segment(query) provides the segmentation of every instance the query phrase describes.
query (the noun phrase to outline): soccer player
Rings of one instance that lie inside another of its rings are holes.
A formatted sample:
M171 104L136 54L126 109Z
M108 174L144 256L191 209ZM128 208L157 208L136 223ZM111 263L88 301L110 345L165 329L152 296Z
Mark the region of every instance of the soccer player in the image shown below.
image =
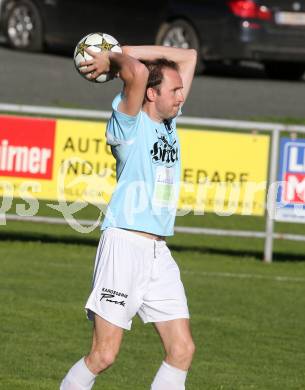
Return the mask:
M98 53L88 52L93 58L79 65L88 67L84 70L93 78L110 71L116 73L123 82L123 91L114 98L112 105L112 115L107 125L106 136L116 161L117 185L108 206L102 226L102 233L96 256L92 291L86 304L87 316L94 321L93 338L91 351L71 368L61 383L60 390L88 390L93 387L96 376L112 365L119 351L125 328L130 331L133 315L138 314L144 323L152 322L164 345L165 357L152 382L151 390L184 390L186 378L194 352L194 345L190 328L187 301L179 270L166 244L165 237L173 235L180 180L180 150L176 127L176 118L181 112L181 107L188 95L194 75L197 56L196 50L154 46L124 46L122 54L106 51Z

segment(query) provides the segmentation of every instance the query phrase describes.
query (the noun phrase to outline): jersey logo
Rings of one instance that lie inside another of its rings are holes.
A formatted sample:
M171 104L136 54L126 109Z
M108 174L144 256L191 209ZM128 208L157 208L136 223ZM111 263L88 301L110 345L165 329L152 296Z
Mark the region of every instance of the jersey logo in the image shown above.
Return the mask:
M161 165L165 165L169 167L173 166L178 160L179 159L178 154L178 149L177 142L175 139L172 144L166 139L165 135L164 135L159 136L158 134L158 141L154 143L152 148L150 151L152 158L152 162L155 164Z

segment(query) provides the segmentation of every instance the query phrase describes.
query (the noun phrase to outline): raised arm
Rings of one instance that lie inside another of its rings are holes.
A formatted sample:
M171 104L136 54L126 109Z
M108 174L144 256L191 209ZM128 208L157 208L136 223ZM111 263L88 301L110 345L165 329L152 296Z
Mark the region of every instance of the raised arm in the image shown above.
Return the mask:
M124 84L123 91L124 96L118 108L122 112L129 115L134 116L141 110L142 105L145 93L148 76L148 70L142 63L135 58L130 56L123 51L123 54L109 51L105 51L96 53L89 50L86 51L92 56L92 59L86 61L80 64L80 66L88 66L84 69L84 73L90 74L92 78L96 78L101 74L111 71L113 73L117 73Z
M183 89L184 101L187 97L193 80L197 57L197 52L193 49L185 49L160 46L122 46L122 54L109 51L104 51L96 53L89 50L86 50L93 58L80 64L81 67L86 67L83 72L90 74L92 78L96 78L101 74L109 72L117 73L124 84L124 97L119 107L120 111L129 115L136 115L141 109L145 93L148 76L148 69L138 60L152 60L163 57L176 62L179 67L180 73L183 83Z
M197 54L196 50L192 49L185 49L169 47L161 46L123 46L122 48L124 53L136 59L151 60L158 59L156 58L164 57L170 60L174 61L179 65L180 73L184 86L183 91L184 99L186 99L190 90L194 75L197 59Z

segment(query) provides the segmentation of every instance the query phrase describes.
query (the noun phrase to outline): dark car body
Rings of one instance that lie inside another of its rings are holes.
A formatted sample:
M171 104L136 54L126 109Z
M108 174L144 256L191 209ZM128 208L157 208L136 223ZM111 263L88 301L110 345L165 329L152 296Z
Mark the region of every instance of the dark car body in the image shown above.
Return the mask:
M43 42L48 46L57 46L71 48L84 36L92 32L106 32L114 36L123 44L127 42L131 44L148 43L153 44L160 25L165 19L166 2L160 0L156 0L153 7L144 8L135 0L126 0L128 1L115 0L104 2L100 0L88 0L84 1L76 0L26 0L27 5L30 1L39 12L41 18L43 30ZM2 7L0 29L4 35L8 35L6 26L8 17L15 5L20 4L25 4L25 0L2 0L1 9Z
M252 60L262 62L270 76L299 79L305 70L305 0L291 1L283 0L157 0L148 4L141 4L133 0L113 0L109 2L98 0L0 0L0 27L2 32L8 39L10 46L21 49L40 50L45 46L73 49L78 41L86 34L99 31L111 34L122 44L159 44L183 47L194 47L200 52L197 70L199 71L203 61L231 61ZM19 43L14 38L24 28L29 39ZM28 21L22 25L22 18ZM30 42L31 35L36 38Z

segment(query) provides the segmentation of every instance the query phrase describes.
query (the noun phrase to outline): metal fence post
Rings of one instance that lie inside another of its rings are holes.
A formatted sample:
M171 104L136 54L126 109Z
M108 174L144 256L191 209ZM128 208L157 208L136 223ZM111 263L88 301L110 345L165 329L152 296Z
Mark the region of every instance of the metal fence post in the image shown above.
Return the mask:
M264 262L270 263L272 262L273 246L273 242L274 222L276 207L276 200L277 192L275 184L277 180L277 169L278 155L279 141L280 129L276 128L272 131L272 135L271 152L270 159L269 178L267 191L266 214L265 244L264 251Z

